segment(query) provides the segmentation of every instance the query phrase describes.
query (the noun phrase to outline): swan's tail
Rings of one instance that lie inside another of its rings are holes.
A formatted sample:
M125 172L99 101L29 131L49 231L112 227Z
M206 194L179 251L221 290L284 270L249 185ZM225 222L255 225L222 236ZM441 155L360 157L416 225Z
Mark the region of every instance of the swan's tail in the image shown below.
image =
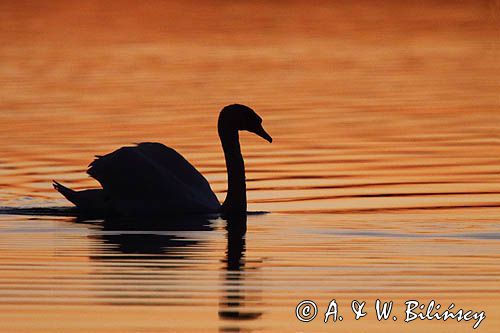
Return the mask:
M65 186L54 180L53 181L53 187L60 193L68 200L74 204L75 206L79 206L79 202L77 192Z
M109 200L102 189L93 189L78 191L73 190L63 185L56 181L53 181L53 187L67 199L77 207L79 211L91 214L102 214L108 212L109 208Z

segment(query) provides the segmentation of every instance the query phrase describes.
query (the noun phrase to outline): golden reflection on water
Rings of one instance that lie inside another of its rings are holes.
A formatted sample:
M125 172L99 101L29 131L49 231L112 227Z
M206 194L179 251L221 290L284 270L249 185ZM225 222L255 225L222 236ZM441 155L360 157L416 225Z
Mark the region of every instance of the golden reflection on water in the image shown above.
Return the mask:
M360 331L471 331L471 323L426 321L404 324L402 316L395 322L379 323L372 312L374 299L394 300L397 314L403 315L405 299L435 300L446 306L453 301L459 307L486 311L487 319L479 326L482 332L494 332L499 323L499 302L500 116L500 40L498 1L434 2L315 2L185 2L180 3L72 1L32 2L2 1L0 5L0 132L0 206L58 206L68 204L49 187L53 178L80 189L98 185L83 172L94 156L134 142L160 141L179 150L206 176L221 200L225 194L225 167L215 128L217 114L222 106L236 101L255 107L275 141L270 146L249 135L241 135L247 170L249 209L273 213L249 216L246 239L231 239L222 220L203 221L202 226L185 230L127 229L101 221L77 221L73 218L0 215L0 321L7 332L77 332L244 331L329 331L338 329ZM335 297L347 319L325 326L319 317L308 325L298 322L293 312L301 299L315 299L322 310ZM356 322L348 310L352 299L366 300L370 306L368 317Z

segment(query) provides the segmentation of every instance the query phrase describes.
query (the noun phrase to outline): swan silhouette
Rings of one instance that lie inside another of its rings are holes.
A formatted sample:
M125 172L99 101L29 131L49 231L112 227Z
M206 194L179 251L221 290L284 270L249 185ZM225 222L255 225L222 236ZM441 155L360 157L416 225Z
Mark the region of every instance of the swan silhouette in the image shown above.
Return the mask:
M145 142L132 147L123 147L103 156L98 156L89 166L87 173L102 185L102 189L75 191L54 180L53 187L77 207L81 213L96 215L119 216L220 213L225 216L247 213L245 170L239 142L239 131L245 130L254 133L272 143L272 139L262 126L262 119L249 107L239 104L225 106L221 111L218 120L218 132L224 153L228 177L228 189L225 202L221 205L206 179L185 159L173 149L160 143Z

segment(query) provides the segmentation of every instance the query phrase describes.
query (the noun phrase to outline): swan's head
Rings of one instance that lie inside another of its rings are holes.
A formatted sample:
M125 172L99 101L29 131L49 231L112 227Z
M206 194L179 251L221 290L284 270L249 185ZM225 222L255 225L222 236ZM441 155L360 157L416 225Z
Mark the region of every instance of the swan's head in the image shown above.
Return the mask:
M232 104L224 107L220 113L219 118L219 130L223 126L230 126L239 130L245 130L253 133L263 138L269 142L272 143L272 138L264 129L262 125L262 118L253 110L249 107L239 104Z

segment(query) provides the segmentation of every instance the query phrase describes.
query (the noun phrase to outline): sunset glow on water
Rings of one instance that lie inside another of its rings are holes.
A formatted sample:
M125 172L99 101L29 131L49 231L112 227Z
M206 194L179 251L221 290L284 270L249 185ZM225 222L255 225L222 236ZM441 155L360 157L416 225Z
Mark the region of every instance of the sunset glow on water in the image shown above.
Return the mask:
M76 189L97 188L99 184L84 173L94 157L137 142L158 141L176 149L207 178L221 202L226 196L226 169L216 127L219 110L229 103L243 103L257 110L273 140L272 145L246 132L240 138L246 167L248 210L269 213L249 215L246 238L234 245L227 235L225 220L207 217L199 228L184 230L126 230L101 220L83 220L74 217L0 214L0 332L368 332L471 332L474 321L416 320L405 324L405 300L416 300L427 305L432 299L442 305L487 313L477 332L496 332L500 323L500 20L499 1L388 1L382 2L232 1L200 2L0 1L0 206L13 208L70 206L50 185L53 178ZM299 322L294 311L301 300L314 300L320 311L310 323ZM376 320L375 300L394 301L395 320ZM344 321L324 323L324 313L334 298ZM366 301L367 316L355 321L351 301Z

